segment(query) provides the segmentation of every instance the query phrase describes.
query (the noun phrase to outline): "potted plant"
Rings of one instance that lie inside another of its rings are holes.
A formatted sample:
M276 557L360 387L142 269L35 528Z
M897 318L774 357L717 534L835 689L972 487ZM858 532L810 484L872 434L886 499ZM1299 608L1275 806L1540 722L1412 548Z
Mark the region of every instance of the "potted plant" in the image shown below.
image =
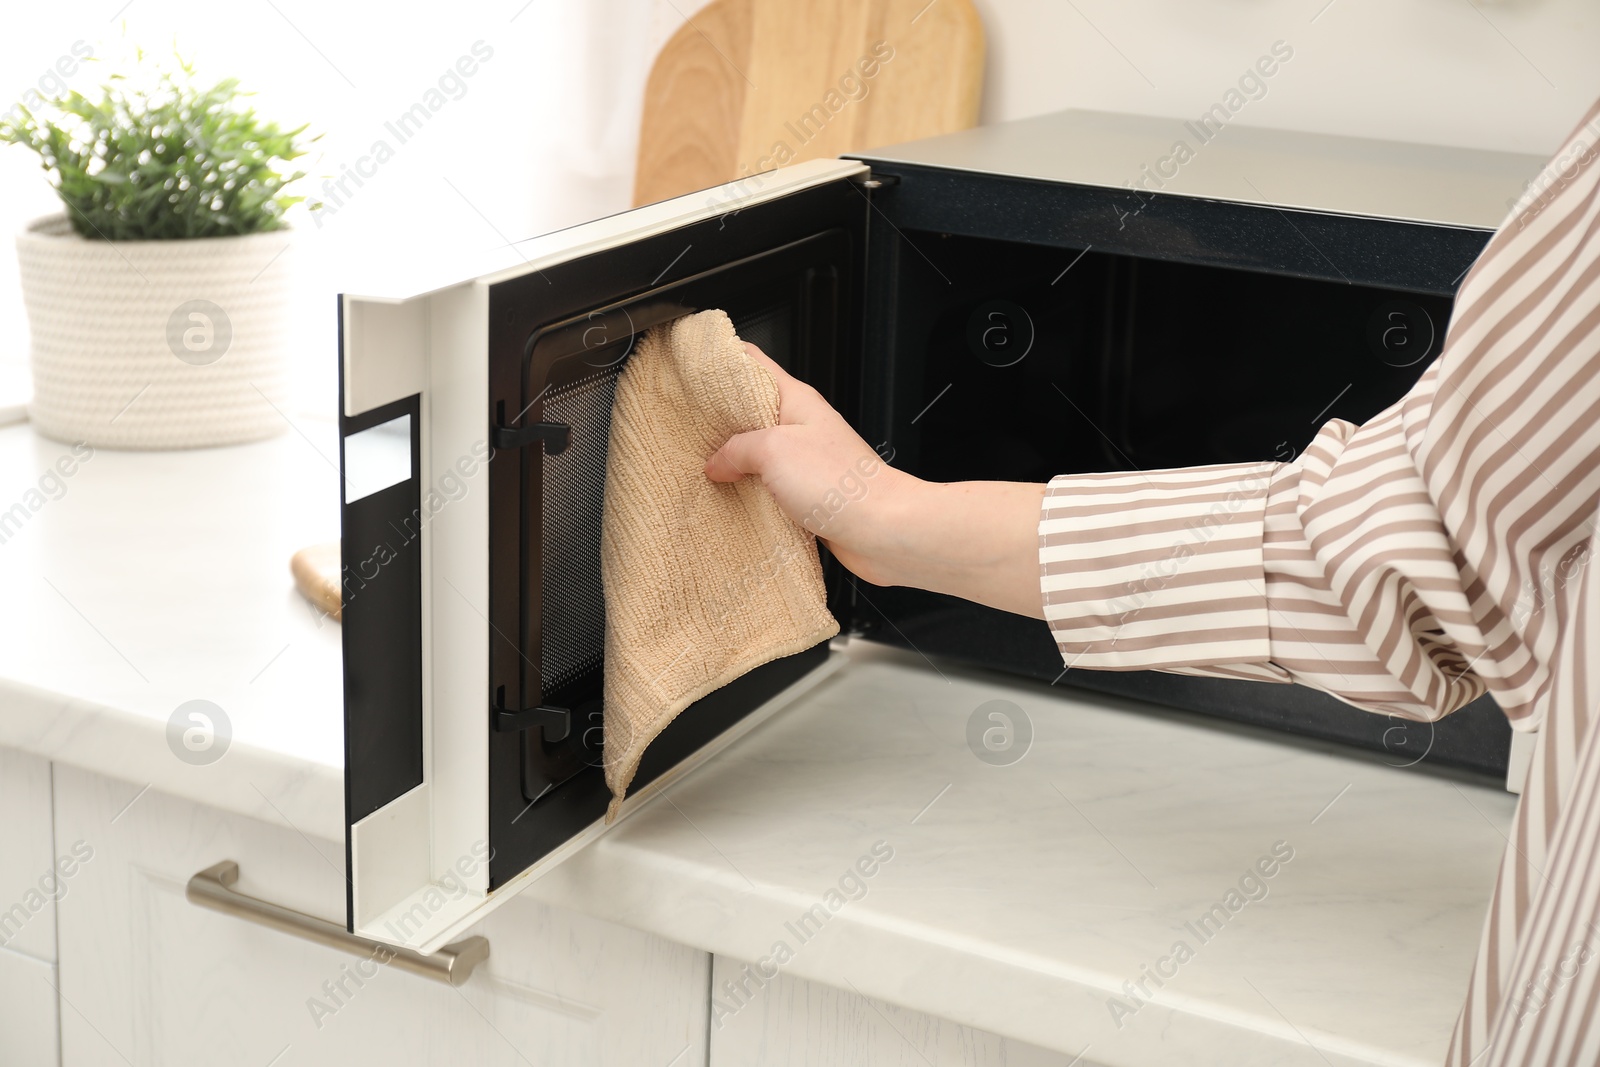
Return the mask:
M67 210L31 223L18 238L21 281L32 336L33 422L48 437L115 448L180 448L231 444L260 439L284 431L288 381L285 345L289 277L280 258L288 246L283 212L301 199L282 192L303 173L280 174L280 165L304 154L299 129L284 131L245 106L235 78L197 88L192 67L179 61L178 72L147 66L142 89L114 74L94 101L75 92L53 102L47 119L20 106L0 123L0 140L34 149Z

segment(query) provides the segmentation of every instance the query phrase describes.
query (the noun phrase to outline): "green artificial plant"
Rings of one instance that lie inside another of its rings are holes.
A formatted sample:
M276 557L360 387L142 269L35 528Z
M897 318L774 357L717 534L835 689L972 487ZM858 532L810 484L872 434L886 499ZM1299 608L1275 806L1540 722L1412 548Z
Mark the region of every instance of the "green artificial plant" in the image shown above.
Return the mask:
M120 240L166 240L241 235L282 228L284 211L304 198L283 194L284 187L304 176L303 172L280 173L280 165L306 154L299 139L307 127L284 131L242 104L238 79L227 78L208 88L196 87L193 67L179 60L180 76L158 67L148 88L135 90L123 75L112 75L96 102L74 91L48 105L55 114L43 119L21 104L0 119L0 142L25 145L37 153L67 209L74 229L83 236Z

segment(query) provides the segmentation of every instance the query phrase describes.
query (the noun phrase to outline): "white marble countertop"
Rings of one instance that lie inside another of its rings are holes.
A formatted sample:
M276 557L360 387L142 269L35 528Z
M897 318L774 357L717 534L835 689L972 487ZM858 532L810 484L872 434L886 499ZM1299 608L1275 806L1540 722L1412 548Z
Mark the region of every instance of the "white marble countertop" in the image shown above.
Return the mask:
M777 941L794 952L782 970L1013 1037L1108 1065L1224 1065L1439 1064L1461 1002L1515 798L1502 791L1384 765L1383 761L1084 692L1040 687L856 641L847 648L850 664L570 861L528 890L537 896L748 961L774 960ZM992 766L977 759L965 740L972 711L997 698L1021 707L1034 725L1032 749L1013 766ZM857 899L844 900L817 932L793 924L880 840L891 850ZM1226 896L1274 848L1294 857L1244 888L1258 899ZM1136 1001L1123 987L1158 967L1169 976ZM1196 933L1212 904L1239 908ZM729 1010L739 999L714 989ZM1172 955L1181 940L1193 958Z
M786 942L785 972L937 1015L1106 1064L1432 1064L1440 1061L1461 997L1514 799L1500 791L1091 694L1042 688L854 641L843 668L527 891L535 896L740 959L758 961ZM280 439L239 448L170 453L97 452L0 543L0 743L336 841L343 837L339 630L299 599L286 568L293 549L338 535L333 426L302 422ZM980 762L965 740L973 709L998 698L1024 709L1036 734L1027 756L1009 767ZM183 762L168 748L167 721L179 704L201 697L225 709L233 732L226 757L206 767ZM26 424L0 428L0 515L21 501L69 446L43 440ZM1294 852L1205 940L1190 928L1277 845ZM1128 995L1147 968L1168 973L1151 997ZM826 895L861 860L872 876L843 884L857 899ZM828 915L818 932L793 926L816 904ZM1170 955L1180 939L1194 954L1180 963Z
M249 446L170 452L95 450L65 478L55 466L74 446L42 438L25 422L0 429L0 743L333 840L343 840L343 726L339 625L310 609L294 588L287 561L297 548L339 538L337 439L332 421L299 421L281 437ZM221 707L232 733L224 757L205 766L179 760L167 743L167 721L181 704L199 698Z

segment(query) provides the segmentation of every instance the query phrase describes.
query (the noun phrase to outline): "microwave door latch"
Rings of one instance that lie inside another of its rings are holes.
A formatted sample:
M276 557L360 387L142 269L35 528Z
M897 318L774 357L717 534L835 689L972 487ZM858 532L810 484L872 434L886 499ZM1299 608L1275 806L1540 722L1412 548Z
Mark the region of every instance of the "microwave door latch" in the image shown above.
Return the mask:
M496 450L519 449L543 440L545 455L557 455L564 451L570 442L571 427L566 423L533 422L520 427L494 426L491 431L491 443Z
M570 708L544 705L520 709L504 707L504 686L498 690L492 709L492 721L494 730L498 732L520 732L540 727L545 743L555 743L564 740L570 733L571 715Z

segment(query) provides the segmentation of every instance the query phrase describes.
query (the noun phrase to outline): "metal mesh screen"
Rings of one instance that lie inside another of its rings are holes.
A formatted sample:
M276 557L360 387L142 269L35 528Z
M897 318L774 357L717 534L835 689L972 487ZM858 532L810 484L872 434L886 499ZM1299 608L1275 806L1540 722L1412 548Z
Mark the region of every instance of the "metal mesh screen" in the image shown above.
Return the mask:
M734 326L740 338L755 345L782 366L792 369L793 305L785 302L734 318Z
M547 695L602 665L604 645L604 606L600 567L601 525L609 424L620 365L552 392L545 399L542 419L571 425L570 447L558 455L544 457L542 541L542 593L540 671L542 691Z

